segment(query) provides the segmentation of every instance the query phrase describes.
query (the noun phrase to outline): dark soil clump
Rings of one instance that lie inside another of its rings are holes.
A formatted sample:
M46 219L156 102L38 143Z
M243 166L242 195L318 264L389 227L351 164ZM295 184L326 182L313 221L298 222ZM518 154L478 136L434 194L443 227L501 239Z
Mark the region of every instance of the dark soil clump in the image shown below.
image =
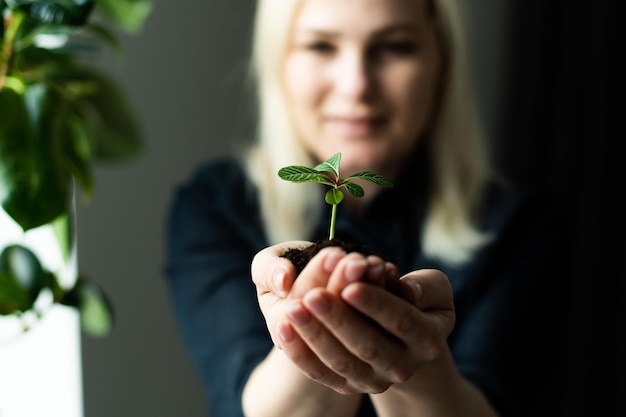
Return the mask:
M290 260L296 268L297 274L299 274L313 257L323 248L331 246L338 246L348 253L353 252L358 252L366 256L375 255L375 253L363 245L352 242L347 242L336 238L331 240L327 239L320 240L305 248L293 248L286 251L286 252L281 256Z

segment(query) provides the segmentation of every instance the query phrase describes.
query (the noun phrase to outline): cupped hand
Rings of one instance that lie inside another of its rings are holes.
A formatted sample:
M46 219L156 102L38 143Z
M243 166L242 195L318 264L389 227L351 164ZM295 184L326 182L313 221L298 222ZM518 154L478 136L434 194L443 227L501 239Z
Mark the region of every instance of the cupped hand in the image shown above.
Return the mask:
M357 281L361 281L392 290L398 289L398 272L394 265L376 256L365 256L355 253L347 254L339 247L328 247L321 250L306 266L296 279L296 269L290 261L282 256L288 249L305 247L313 243L305 241L290 241L268 247L257 253L252 262L251 268L252 280L256 287L258 300L261 310L264 315L274 344L281 347L277 332L279 328L285 331L294 332L289 328L287 314L287 301L300 298L313 288L326 288L337 294L349 284ZM283 326L278 325L282 322Z
M451 287L445 274L436 270L419 270L398 279L395 266L377 257L368 257L355 253L347 254L338 248L326 248L313 258L296 279L295 267L282 255L289 248L296 246L304 247L311 242L294 241L269 247L259 252L252 262L252 276L257 289L258 300L273 341L308 377L342 393L375 393L385 391L391 384L406 381L421 365L437 358L446 347L446 340L454 325L455 318Z
M393 384L407 381L424 364L433 361L445 352L447 338L454 327L455 317L451 286L445 274L437 270L419 270L405 276L399 281L395 293L383 287L360 280L351 281L348 273L350 261L348 255L339 261L335 271L344 268L345 274L330 274L327 286L308 289L301 298L290 299L286 308L289 321L278 322L281 346L286 355L310 378L345 394L362 393L381 393ZM338 283L342 281L347 282L343 287Z

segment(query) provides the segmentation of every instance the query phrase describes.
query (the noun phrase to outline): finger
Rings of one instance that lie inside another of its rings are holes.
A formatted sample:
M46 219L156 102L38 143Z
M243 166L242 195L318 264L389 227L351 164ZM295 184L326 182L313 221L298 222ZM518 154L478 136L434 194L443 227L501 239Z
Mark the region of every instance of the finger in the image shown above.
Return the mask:
M423 311L430 310L454 310L452 287L447 276L441 271L434 269L423 269L409 273L400 278L400 288L404 298Z
M338 265L346 255L345 251L337 247L327 247L320 250L309 262L299 275L289 294L289 298L300 298L310 289L318 287L325 287L328 283L330 277L335 271Z
M406 333L418 333L420 311L409 303L395 295L383 289L370 285L362 283L354 283L349 286L342 292L341 297L346 303L376 322L383 328L390 333L400 339L406 340Z
M296 272L295 268L291 262L282 256L289 248L298 247L305 247L311 244L311 242L301 241L291 241L267 247L258 252L254 257L251 264L251 271L252 279L257 288L257 293L272 292L284 297L290 289L296 276Z
M301 321L296 329L313 350L330 369L343 376L362 392L381 392L388 387L391 382L398 382L403 375L388 375L386 371L393 368L401 354L401 347L396 339L381 332L380 328L350 307L338 297L323 289L310 290L301 302L311 313L311 317ZM384 371L377 374L376 369L380 369Z
M328 368L307 345L288 321L283 321L278 324L276 332L280 341L279 347L292 362L309 378L334 389L339 389L347 384L345 379Z
M395 336L408 347L418 347L420 351L420 360L431 360L438 356L454 326L455 316L453 310L445 309L431 309L423 312L410 303L383 289L362 283L353 283L342 292L342 298L350 305L375 321L387 331Z
M400 278L398 269L396 265L390 262L385 262L385 288L391 291L396 291L399 284L399 278Z
M331 272L328 282L326 286L327 290L334 294L338 294L350 283L366 279L367 273L370 266L368 260L360 253L353 252L347 254L338 262L336 266Z
M395 265L375 255L371 255L364 258L361 254L355 253L350 253L345 259L346 264L339 264L336 271L331 277L327 289L333 293L338 294L349 284L353 282L360 281L367 282L371 284L386 288L391 291L395 291L398 284L398 271Z
M368 266L365 276L365 281L374 285L385 287L387 281L385 261L381 258L377 256L371 255L366 258Z

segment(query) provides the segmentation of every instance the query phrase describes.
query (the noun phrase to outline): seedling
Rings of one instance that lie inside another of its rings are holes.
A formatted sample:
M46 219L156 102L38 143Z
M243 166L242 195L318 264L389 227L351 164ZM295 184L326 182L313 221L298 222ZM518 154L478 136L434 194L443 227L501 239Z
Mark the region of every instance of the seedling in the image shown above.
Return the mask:
M284 180L296 183L313 182L324 184L331 187L325 195L325 201L332 206L329 236L329 240L334 240L337 208L338 204L344 199L344 194L340 188L345 188L352 196L360 198L366 194L360 185L350 181L354 179L362 179L384 187L392 187L393 183L388 179L382 175L366 171L353 174L345 178L340 178L339 167L342 153L338 152L327 160L313 168L301 166L289 166L281 168L278 172L279 177Z

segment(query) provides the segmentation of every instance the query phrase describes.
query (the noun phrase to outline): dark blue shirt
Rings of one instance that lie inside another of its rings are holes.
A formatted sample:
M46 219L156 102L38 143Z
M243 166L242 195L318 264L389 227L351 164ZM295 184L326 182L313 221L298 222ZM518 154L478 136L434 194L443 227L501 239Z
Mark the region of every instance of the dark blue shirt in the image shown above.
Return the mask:
M418 235L423 222L425 186L424 170L408 165L392 189L385 189L372 200L361 219L355 221L339 206L336 237L359 242L396 263L401 273L421 268L438 268L447 274L453 286L457 321L449 343L459 371L482 390L503 417L550 415L550 392L561 382L560 358L565 304L567 299L566 244L562 219L550 196L543 193L504 189L492 186L487 194L480 226L494 234L495 239L461 267L454 268L423 256ZM168 222L168 248L167 275L173 306L185 344L203 381L212 417L243 417L241 402L242 389L251 372L273 347L260 310L250 274L252 256L269 244L260 217L258 193L236 161L220 160L201 166L189 182L180 187L174 196ZM325 212L311 241L323 238L328 234L328 217ZM376 416L366 396L358 417ZM323 205L324 189L320 187L320 200ZM315 183L301 186L321 187Z

